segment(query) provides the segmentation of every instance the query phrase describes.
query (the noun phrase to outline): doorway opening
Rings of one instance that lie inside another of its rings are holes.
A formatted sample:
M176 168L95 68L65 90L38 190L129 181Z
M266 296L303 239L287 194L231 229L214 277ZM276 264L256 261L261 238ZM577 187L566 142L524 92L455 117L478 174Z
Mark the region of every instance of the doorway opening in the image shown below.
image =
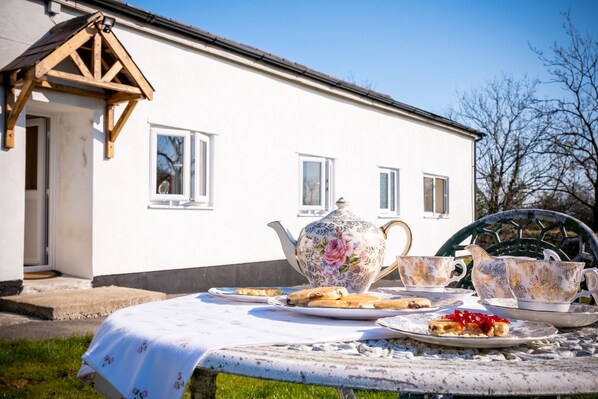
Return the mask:
M25 273L39 272L53 270L53 266L50 260L49 232L50 186L50 180L49 167L50 163L49 150L49 118L27 115L26 127L25 184L25 217L24 240L24 257L23 261Z

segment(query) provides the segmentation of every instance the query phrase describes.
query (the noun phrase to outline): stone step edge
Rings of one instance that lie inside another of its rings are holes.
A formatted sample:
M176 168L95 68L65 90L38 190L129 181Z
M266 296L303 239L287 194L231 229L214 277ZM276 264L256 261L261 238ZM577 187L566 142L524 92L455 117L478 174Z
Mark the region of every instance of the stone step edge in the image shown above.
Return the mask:
M70 290L62 292L55 291L7 297L0 298L0 310L8 312L26 315L49 320L72 320L85 318L106 316L117 310L127 307L144 303L166 299L166 293L121 287L111 286L77 290ZM79 294L84 296L77 298ZM72 304L68 300L72 298Z

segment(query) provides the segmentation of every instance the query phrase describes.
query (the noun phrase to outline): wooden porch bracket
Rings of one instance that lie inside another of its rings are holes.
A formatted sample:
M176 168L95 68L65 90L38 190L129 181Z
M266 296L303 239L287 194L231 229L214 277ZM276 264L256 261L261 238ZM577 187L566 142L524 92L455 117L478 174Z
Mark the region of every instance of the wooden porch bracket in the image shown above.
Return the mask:
M23 83L19 94L16 95L15 81L11 78L7 86L6 99L6 113L5 126L4 147L9 149L14 147L14 131L18 118L34 88L35 84L33 77L32 71L30 71L23 80Z
M115 104L107 103L106 110L106 136L105 157L109 159L114 157L114 143L125 124L132 113L139 100L137 99L129 100L124 111L115 124L114 112L115 108Z

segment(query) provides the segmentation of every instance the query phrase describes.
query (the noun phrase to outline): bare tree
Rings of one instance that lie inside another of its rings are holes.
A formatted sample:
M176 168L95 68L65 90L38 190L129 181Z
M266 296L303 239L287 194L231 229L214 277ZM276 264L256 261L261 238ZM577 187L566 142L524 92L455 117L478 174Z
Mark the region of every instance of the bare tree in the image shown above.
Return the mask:
M478 217L500 211L519 208L529 203L536 193L544 187L543 175L547 166L542 157L536 153L549 125L550 114L537 112L535 96L538 82L526 79L516 80L511 76L503 74L500 78L487 82L484 88L466 93L458 93L458 108L450 111L450 117L458 120L486 134L477 144L477 172L476 181Z
M565 21L563 27L569 39L566 45L555 43L551 48L551 52L546 56L541 50L531 47L546 67L551 77L550 83L557 84L565 90L564 98L546 100L544 104L550 107L550 111L556 118L545 147L545 152L553 157L553 190L564 193L579 205L592 211L592 219L588 224L598 231L598 204L595 200L598 196L598 42L588 35L582 36L573 26L569 13L564 13Z

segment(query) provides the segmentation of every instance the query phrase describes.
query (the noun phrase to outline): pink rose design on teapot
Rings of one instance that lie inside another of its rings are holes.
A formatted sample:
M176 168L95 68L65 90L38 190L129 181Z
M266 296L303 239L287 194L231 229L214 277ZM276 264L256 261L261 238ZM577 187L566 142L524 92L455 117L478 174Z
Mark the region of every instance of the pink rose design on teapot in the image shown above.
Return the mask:
M338 230L335 235L339 238L332 239L326 244L324 248L323 259L328 265L334 265L340 267L344 265L347 257L351 254L352 250L352 246L346 242Z
M338 268L338 273L344 273L351 269L352 269L356 272L360 272L359 264L366 255L366 251L360 250L358 242L351 243L351 241L342 236L342 232L338 230L334 232L334 238L328 239L328 237L324 237L321 243L316 246L322 257L322 266L334 267Z

